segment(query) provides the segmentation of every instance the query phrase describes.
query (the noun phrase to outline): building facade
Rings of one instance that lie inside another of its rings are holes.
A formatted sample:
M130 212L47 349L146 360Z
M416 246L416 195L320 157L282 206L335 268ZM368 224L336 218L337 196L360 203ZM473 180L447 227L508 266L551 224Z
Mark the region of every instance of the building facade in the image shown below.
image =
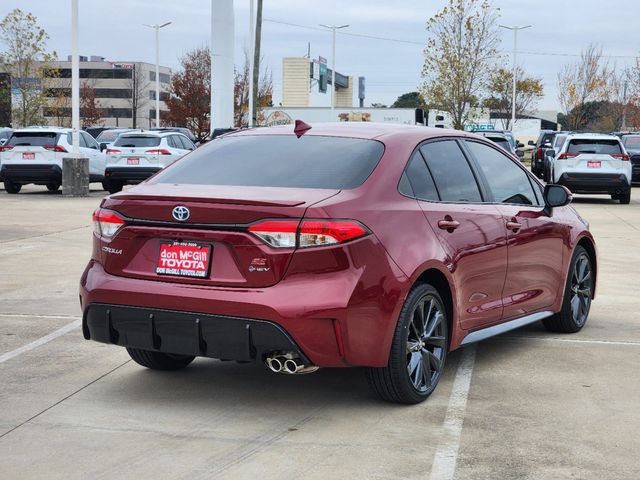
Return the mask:
M155 127L155 65L143 62L106 61L101 57L81 57L80 68L80 86L85 85L93 89L101 118L100 124L111 126L146 128ZM58 61L47 64L50 69L42 84L47 98L43 114L48 125L71 126L71 61ZM170 85L171 71L168 67L159 66L160 88L160 116L168 110L164 101L167 97Z

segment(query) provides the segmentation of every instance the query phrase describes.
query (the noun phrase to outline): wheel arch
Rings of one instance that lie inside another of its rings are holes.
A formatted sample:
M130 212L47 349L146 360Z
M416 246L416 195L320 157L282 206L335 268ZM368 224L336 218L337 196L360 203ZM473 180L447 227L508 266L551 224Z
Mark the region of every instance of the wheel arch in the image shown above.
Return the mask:
M578 239L575 247L582 246L586 251L590 258L592 264L594 279L593 286L592 299L595 299L597 284L598 269L597 260L597 254L595 245L594 240L587 236L583 236Z
M454 336L457 336L457 331L454 331L454 317L455 311L453 299L454 291L447 276L440 270L438 268L430 267L421 273L415 280L413 285L420 283L427 283L433 286L438 291L444 302L447 315L447 324L449 335L449 348L450 350L453 343Z

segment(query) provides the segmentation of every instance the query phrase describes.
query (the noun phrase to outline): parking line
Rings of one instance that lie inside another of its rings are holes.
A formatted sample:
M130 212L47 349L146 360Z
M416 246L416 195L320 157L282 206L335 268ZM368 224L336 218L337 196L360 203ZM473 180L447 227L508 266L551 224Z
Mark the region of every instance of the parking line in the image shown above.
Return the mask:
M520 336L512 335L514 336L495 337L488 340L524 341L531 340L549 342L559 342L583 344L602 345L625 346L632 346L636 347L640 346L640 342L626 341L615 341L586 339L568 338L548 337L528 336L524 335Z
M443 425L446 437L440 444L435 454L430 476L431 480L450 480L454 478L455 471L465 413L466 407L476 355L476 343L464 348L454 381Z
M80 326L82 321L78 319L45 336L16 349L2 355L0 355L0 364L21 354L36 348L51 341L52 340L63 335Z

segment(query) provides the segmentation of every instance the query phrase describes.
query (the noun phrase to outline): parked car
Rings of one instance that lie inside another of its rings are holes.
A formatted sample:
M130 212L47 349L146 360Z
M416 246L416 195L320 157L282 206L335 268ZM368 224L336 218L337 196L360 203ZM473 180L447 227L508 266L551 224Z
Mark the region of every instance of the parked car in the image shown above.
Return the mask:
M195 145L183 134L171 131L136 131L120 134L110 148L106 149L107 159L105 174L104 188L111 193L121 192L123 185L140 183L187 153L195 149Z
M188 128L184 127L156 127L149 130L153 131L176 132L181 133L189 138L189 140L195 144L197 140L196 136Z
M98 143L101 151L103 151L110 147L121 133L125 133L135 131L134 129L126 128L117 128L113 129L104 130L95 138Z
M94 138L97 138L100 133L106 130L113 129L119 127L105 126L95 126L91 127L88 127L84 130L89 134Z
M515 156L517 156L515 145L510 142L508 137L505 134L492 131L484 131L480 132L477 132L477 134L483 136L489 140L495 143L509 153Z
M630 159L632 168L632 183L640 182L640 134L629 134L622 137L622 142L626 152L630 155Z
M576 332L585 325L594 293L597 270L595 244L586 224L570 206L570 192L560 185L542 185L522 164L485 138L459 131L401 125L351 123L310 125L295 125L238 131L209 142L140 185L106 198L93 216L95 230L92 256L80 280L84 338L125 347L135 362L152 369L173 370L185 367L197 356L265 363L274 373L308 373L320 367L366 366L369 383L379 396L392 402L419 403L432 393L441 377L449 350L540 320L553 332Z
M18 193L24 184L46 185L50 191L55 191L60 188L62 181L62 167L63 157L68 156L72 149L72 132L71 128L46 127L34 127L15 130L6 143L0 147L1 168L0 175L3 179L5 190L9 193ZM105 155L101 152L95 139L85 132L79 131L80 153L89 160L90 182L100 182L104 179L105 165Z
M575 193L609 194L613 200L618 200L623 204L630 204L632 172L630 158L618 137L613 135L593 134L569 134L557 156L553 157L551 164L551 181L565 186Z
M13 128L2 127L4 128L0 128L0 145L4 145L13 132Z
M529 145L534 146L532 153L531 171L539 178L548 181L548 165L545 164L545 151L552 148L555 137L557 132L549 130L542 130L536 142L530 141Z

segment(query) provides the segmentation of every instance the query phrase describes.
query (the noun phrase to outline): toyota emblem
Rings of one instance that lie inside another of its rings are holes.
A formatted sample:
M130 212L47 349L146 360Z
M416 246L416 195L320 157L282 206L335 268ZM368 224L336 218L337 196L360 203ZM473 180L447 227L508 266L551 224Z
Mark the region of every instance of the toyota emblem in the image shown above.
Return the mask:
M190 214L190 212L188 208L184 206L177 206L172 210L172 215L176 220L181 221L185 221L189 218Z

